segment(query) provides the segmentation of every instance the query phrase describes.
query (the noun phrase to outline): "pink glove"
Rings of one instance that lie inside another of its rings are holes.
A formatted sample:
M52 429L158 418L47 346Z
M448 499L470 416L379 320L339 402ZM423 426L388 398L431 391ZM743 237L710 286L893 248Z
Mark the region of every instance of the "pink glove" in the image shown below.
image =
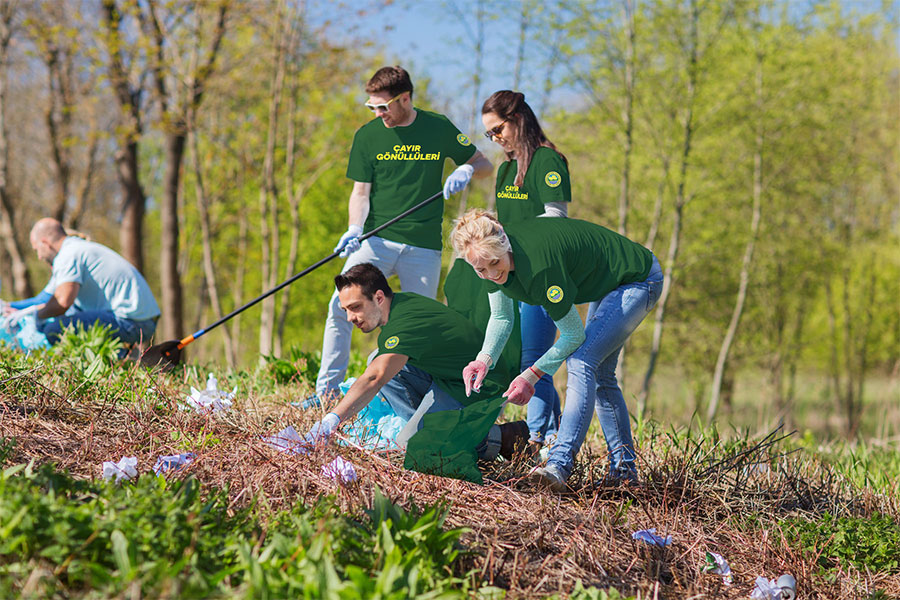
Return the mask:
M489 368L484 361L476 359L469 363L463 370L463 376L466 396L469 397L472 391L479 393L482 384L488 372Z
M535 392L533 385L520 374L511 383L506 391L503 395L511 403L519 405L526 405Z

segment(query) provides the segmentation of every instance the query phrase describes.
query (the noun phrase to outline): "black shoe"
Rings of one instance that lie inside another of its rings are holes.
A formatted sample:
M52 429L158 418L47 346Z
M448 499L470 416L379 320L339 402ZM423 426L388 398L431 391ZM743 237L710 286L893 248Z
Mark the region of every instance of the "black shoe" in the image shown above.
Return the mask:
M516 421L499 425L501 434L500 450L499 454L508 460L512 459L514 455L523 453L527 448L530 435L526 421Z

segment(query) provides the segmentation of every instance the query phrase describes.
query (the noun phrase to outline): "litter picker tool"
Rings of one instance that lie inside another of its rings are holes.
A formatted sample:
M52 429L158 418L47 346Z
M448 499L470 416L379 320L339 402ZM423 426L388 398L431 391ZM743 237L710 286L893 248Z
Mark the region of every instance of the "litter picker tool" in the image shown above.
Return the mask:
M141 355L141 363L146 366L153 367L171 368L180 361L183 348L215 328L321 266L339 256L340 251L335 251L307 268L292 276L275 287L229 313L210 325L180 340L172 340L151 346ZM370 238L400 220L442 197L443 192L441 191L359 237L360 241Z

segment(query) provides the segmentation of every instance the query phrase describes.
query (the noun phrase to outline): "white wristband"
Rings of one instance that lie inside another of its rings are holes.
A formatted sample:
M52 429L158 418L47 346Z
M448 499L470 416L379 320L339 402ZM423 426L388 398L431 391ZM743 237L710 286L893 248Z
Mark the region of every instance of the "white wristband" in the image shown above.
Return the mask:
M479 352L476 357L476 359L485 363L490 370L493 364L493 360L491 356L487 353L483 352Z
M535 371L533 367L529 367L522 372L520 376L533 386L532 387L536 385L540 378Z
M351 234L358 237L364 232L362 226L354 224L350 224L348 227L347 233Z

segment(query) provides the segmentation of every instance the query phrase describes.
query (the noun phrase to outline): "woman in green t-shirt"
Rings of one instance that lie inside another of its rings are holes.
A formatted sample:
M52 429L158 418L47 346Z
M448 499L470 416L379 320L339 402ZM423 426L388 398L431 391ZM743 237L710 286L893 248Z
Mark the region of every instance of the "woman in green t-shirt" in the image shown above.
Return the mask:
M608 446L612 479L636 480L635 456L627 407L614 373L621 346L653 307L662 291L663 275L656 257L645 247L601 226L576 219L535 219L502 226L493 213L478 209L468 212L457 223L451 236L454 248L493 289L489 294L491 312L481 353L493 357L503 348L512 326L515 299L544 308L560 330L559 341L514 379L504 395L511 402L524 405L534 393L534 384L545 374L554 374L565 359L568 373L567 395L556 442L551 447L547 464L533 471L533 481L561 491L574 466L574 458L582 445L595 410ZM485 374L475 360L463 370L464 383L477 389ZM580 303L590 303L585 325L575 307Z
M496 210L500 223L505 225L539 217L566 217L571 194L567 159L546 136L538 120L522 93L502 89L491 95L482 105L482 119L486 136L504 149L507 160L499 166L495 188ZM561 413L560 400L550 374L545 374L535 385L535 392L527 407L527 419L532 447L537 450L547 437L556 434ZM522 344L520 369L524 369L533 363L551 347L556 337L556 328L552 320L541 306L519 302ZM488 356L478 356L482 362L488 361Z

